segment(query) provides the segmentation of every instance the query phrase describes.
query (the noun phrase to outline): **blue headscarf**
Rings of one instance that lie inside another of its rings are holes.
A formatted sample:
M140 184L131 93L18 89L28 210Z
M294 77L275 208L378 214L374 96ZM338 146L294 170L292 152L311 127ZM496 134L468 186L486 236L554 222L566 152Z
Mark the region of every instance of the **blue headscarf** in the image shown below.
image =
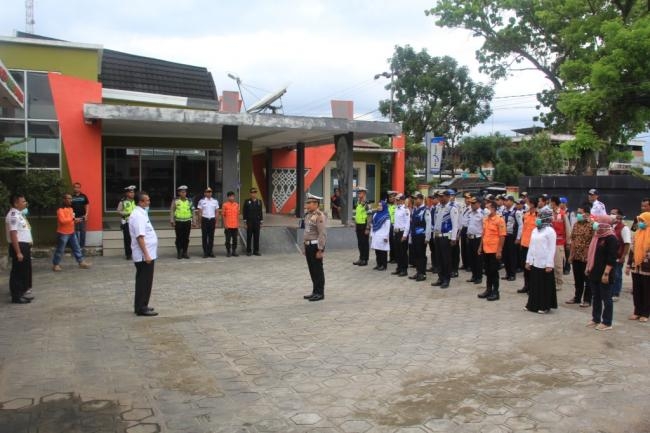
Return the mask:
M380 201L382 209L374 213L372 219L372 223L373 231L377 231L381 229L386 220L390 218L386 201Z

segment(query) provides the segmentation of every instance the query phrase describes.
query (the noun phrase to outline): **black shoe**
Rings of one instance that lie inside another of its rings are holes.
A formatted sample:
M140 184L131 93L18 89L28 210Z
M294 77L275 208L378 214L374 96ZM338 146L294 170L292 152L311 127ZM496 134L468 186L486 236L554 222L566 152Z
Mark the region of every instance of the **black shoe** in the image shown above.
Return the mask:
M480 284L482 283L482 279L476 279L475 281L474 279L474 284Z
M231 257L231 252L232 251L228 250L226 256L227 257Z
M355 265L359 265L359 264L363 262L361 261L363 260L359 259L358 260L353 262L352 264Z
M307 300L314 296L314 293L310 293L312 294L305 295L304 294L303 299Z
M261 256L262 255L258 252L254 252L253 255L257 256Z
M440 286L444 283L442 280L438 280L430 285L435 286L437 287Z
M524 287L518 290L517 289L517 293L528 293L528 288L526 287Z
M504 277L499 278L502 280L506 280L510 277L507 276L504 276Z
M182 257L184 258L182 259L188 259L190 258L188 254L186 253L184 253Z
M488 302L489 301L495 301L500 299L499 293L498 291L494 291L486 298Z
M385 271L387 268L384 266L378 266L380 267L376 267L375 270L381 271Z
M485 291L477 295L478 298L483 299L488 298L492 293L487 288Z
M389 259L391 260L387 263L394 264L398 262L394 259Z
M391 275L398 275L402 272L400 270L396 270L392 272L391 271Z
M368 262L365 260L361 261L358 264L358 266L367 266Z
M450 284L449 281L444 281L446 282L443 282L440 286L441 289L445 289L449 287Z
M424 274L421 274L417 275L417 276L415 280L416 282L425 281L426 279L426 275Z
M11 302L15 304L28 304L32 301L31 300L24 297L20 297L22 298L12 299L12 301Z
M516 279L516 277L514 276L510 276L505 279L508 281L515 281Z
M213 253L209 253L208 256L208 257L213 258L215 258L215 255Z
M208 258L208 255L207 254L203 254L202 258Z
M178 252L177 255L177 259L182 259L182 255L181 252Z
M408 276L408 273L405 271L403 271L399 273L398 276L400 277L404 277Z
M308 299L310 302L323 300L324 298L324 296L323 295L315 294Z
M233 257L237 257L240 255L234 250L233 249L232 255Z
M458 272L454 271L455 272L452 272L450 276L451 278L455 278L459 276Z
M247 252L246 254L247 256L251 256L253 254L251 252Z
M148 310L143 310L137 313L136 312L137 316L145 316L150 317L157 316L158 314L157 312L150 310L146 309Z
M381 267L378 265L377 265L373 268L373 270L377 270Z

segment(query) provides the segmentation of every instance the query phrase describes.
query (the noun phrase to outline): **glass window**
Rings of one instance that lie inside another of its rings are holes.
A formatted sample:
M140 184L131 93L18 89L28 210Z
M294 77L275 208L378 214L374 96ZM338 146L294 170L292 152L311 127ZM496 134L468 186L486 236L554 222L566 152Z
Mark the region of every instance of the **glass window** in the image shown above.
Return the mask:
M7 118L24 119L25 113L23 109L19 108L8 107L4 107L0 106L0 118ZM11 76L13 77L15 81L22 90L25 91L24 80L24 71L10 71Z
M25 125L24 121L20 120L0 120L0 141L13 141L17 139L23 139L25 136Z
M366 164L366 180L367 196L367 200L372 202L377 201L375 195L375 164Z
M56 119L56 114L47 74L43 73L27 72L27 98L28 118L33 119Z
M141 149L141 186L142 190L147 191L151 200L151 209L168 209L175 193L174 178L174 151L169 149Z
M203 196L203 192L207 184L207 171L206 154L205 150L190 149L192 150L176 150L176 187L180 185L188 185L188 196L194 199L195 204Z
M26 149L28 153L28 161L30 168L59 168L60 164L60 146L58 122L28 122L28 139L26 143Z
M139 190L140 186L139 180L140 176L140 153L139 149L121 149L107 148L105 151L105 158L104 162L105 172L105 190L106 210L109 211L116 209L118 203L124 193L124 188L130 185L135 185Z
M308 190L311 193L318 196L323 197L324 194L323 189L324 175L324 171L321 171L321 172L312 183ZM332 195L333 193L333 188L332 190Z

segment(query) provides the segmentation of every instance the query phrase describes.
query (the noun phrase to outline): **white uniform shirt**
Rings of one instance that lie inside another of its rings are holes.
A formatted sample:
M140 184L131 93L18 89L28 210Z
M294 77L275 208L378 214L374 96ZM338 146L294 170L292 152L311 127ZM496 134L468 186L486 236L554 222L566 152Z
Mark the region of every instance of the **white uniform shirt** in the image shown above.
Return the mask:
M371 225L371 242L370 247L375 250L388 251L390 250L389 234L390 232L390 219L388 218L376 232Z
M406 205L402 204L397 206L395 212L394 231L403 231L402 237L408 237L410 229L410 210Z
M590 214L593 216L606 216L607 214L605 206L603 203L597 200L593 200L595 201L592 204L592 206Z
M219 204L218 200L211 197L203 197L198 203L197 208L201 210L201 217L210 219L215 218L217 209L219 209Z
M550 225L540 230L536 228L532 231L530 243L526 259L526 263L537 268L554 268L554 260L556 248L556 232Z
M144 261L144 254L138 242L137 238L144 235L144 242L150 257L154 261L157 257L157 253L158 239L154 229L150 221L147 211L140 206L136 206L129 218L129 230L131 237L132 258L134 262L139 262Z
M21 212L15 208L11 208L6 216L5 225L7 242L11 245L10 231L17 231L17 238L18 242L29 243L33 243L30 224Z
M474 236L482 236L483 230L483 226L484 214L483 210L479 208L480 209L474 210L470 210L468 220L468 227L467 234Z

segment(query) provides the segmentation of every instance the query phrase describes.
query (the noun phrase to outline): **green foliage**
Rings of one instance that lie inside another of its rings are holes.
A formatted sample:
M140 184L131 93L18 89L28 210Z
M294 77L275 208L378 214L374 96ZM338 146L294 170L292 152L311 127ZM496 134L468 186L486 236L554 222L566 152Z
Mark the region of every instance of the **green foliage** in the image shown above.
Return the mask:
M30 214L40 216L54 213L55 209L61 204L62 195L66 189L58 171L38 170L31 170L27 173L21 172L4 170L0 172L0 179L8 188L13 193L19 193L24 194L29 203Z
M25 141L27 139L21 139L21 140L9 142L9 141L0 142L0 173L5 170L21 166L24 164L25 152L15 151L11 149L11 145L19 144ZM9 200L11 193L11 191L5 179L10 180L15 175L15 171L9 171L6 176L0 175L0 211L4 216L10 207Z
M501 149L511 145L510 138L504 136L497 133L486 136L473 136L463 138L457 147L457 151L459 156L459 167L473 172L478 171L483 179L488 177L482 170L482 167L488 165L495 166L497 161L497 152Z
M417 53L408 45L404 47L396 46L394 56L389 60L393 78L392 87L394 92L393 109L393 121L402 122L404 132L416 142L421 142L428 131L438 136L445 136L452 146L461 135L491 116L490 102L493 96L493 87L475 83L471 78L467 67L460 67L452 57L431 57L425 49ZM391 100L380 101L379 109L382 114L386 115L390 112ZM386 89L392 89L390 83Z
M596 153L599 153L598 164L605 167L615 155L614 147L627 141L650 126L650 2L638 0L562 0L440 0L426 13L437 17L437 25L454 28L465 28L485 41L476 54L482 70L494 79L505 78L515 70L532 69L540 71L552 83L552 88L540 92L537 97L541 105L547 109L540 117L550 130L577 134L575 142L565 145L562 150L567 153L576 173L588 171Z

